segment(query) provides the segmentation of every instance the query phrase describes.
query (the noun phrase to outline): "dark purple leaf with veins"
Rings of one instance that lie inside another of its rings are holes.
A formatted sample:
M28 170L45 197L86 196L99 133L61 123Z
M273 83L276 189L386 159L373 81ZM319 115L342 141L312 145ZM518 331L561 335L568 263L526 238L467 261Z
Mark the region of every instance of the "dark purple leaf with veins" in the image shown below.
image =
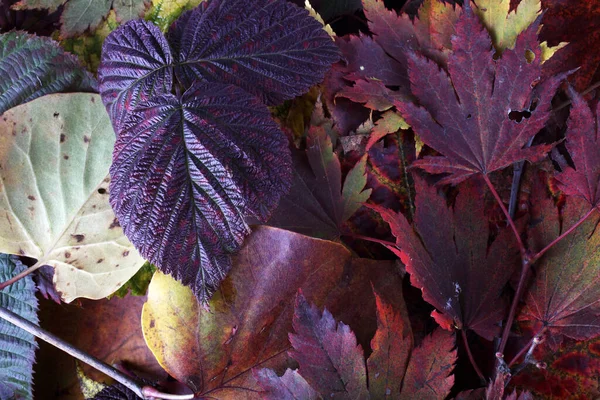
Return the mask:
M303 93L311 86L323 80L325 72L339 59L339 51L320 23L308 15L307 11L283 0L210 0L181 17L170 29L169 40L176 52L177 63L176 74L180 83L186 87L196 80L234 84L261 98L269 105L274 105Z
M232 85L209 84L197 82L179 98L171 94L160 95L138 105L124 124L116 142L111 169L111 204L128 237L145 258L193 289L199 300L206 302L230 268L229 253L238 250L249 230L243 218L249 214L264 220L279 201L280 195L289 189L291 161L286 139L271 118L268 109L259 99Z
M159 94L171 93L173 78L172 55L166 39L158 27L149 22L141 20L127 22L108 36L103 45L101 65L98 71L100 94L110 116L114 128L118 135L126 117L139 103Z

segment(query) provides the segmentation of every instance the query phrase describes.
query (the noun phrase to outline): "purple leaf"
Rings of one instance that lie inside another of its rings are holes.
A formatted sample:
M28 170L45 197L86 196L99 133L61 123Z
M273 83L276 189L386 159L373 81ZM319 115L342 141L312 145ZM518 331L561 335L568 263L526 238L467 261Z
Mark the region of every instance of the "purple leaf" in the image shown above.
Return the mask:
M139 103L152 97L161 94L170 93L173 79L172 56L167 40L157 27L151 23L141 20L131 21L115 30L108 36L103 45L101 64L98 71L99 79L99 87L102 98L113 123L114 128L118 135L126 117Z
M339 60L339 51L320 23L308 15L307 11L283 0L210 0L184 15L170 29L169 40L176 52L177 61L176 74L181 84L186 87L196 80L234 84L261 98L269 105L274 105L303 93L311 86L322 81L331 64Z
M268 109L259 99L232 85L209 84L197 82L179 98L171 94L160 95L138 105L125 122L116 142L111 169L111 204L128 237L145 258L186 285L191 286L200 301L207 301L231 266L228 254L238 250L249 231L243 217L249 214L265 220L290 185L291 161L286 139L271 118Z

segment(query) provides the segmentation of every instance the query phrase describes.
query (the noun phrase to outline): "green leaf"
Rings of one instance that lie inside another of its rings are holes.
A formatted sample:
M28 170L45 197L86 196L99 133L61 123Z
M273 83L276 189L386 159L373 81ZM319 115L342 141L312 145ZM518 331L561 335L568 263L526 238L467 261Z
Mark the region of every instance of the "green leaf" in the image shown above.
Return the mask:
M64 37L70 37L88 30L95 30L106 17L111 8L112 0L69 0L65 7L61 17L61 35Z
M32 399L32 368L34 361L36 345L34 336L27 332L0 318L0 399ZM27 276L0 291L0 307L7 309L34 323L38 323L37 311L38 305L35 295L35 285L31 276ZM5 254L0 254L0 280L5 281L24 271L26 267L16 257Z
M136 273L133 277L132 277L120 288L113 294L120 298L122 298L129 294L135 296L144 296L146 293L152 277L157 269L153 264L146 262Z
M54 283L64 301L69 302L78 297L98 299L107 296L126 282L145 262L125 237L108 201L108 173L115 136L99 95L78 93L49 95L9 110L0 120L0 251L28 256L38 260L38 265L49 265L55 268Z
M365 202L369 199L372 189L363 190L365 187L367 182L366 167L367 155L364 155L347 174L342 191L343 210L342 221L348 220L361 206Z
M63 51L57 43L48 38L38 37L19 31L15 31L0 35L0 114L15 106L47 94L68 91L96 91L97 83L91 74L81 67L76 57Z
M194 8L205 0L152 0L152 7L146 15L146 19L159 27L165 33L172 23L184 12Z

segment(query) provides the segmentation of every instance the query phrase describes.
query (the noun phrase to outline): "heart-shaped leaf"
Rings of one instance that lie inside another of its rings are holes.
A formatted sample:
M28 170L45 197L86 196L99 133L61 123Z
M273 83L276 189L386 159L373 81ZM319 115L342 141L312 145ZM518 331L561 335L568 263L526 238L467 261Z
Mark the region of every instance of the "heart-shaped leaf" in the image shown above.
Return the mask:
M103 101L110 115L115 130L118 135L126 115L134 109L140 101L147 100L158 94L170 93L173 80L173 73L171 52L168 44L162 32L152 23L141 20L129 22L107 37L103 44L101 65L98 71L100 93Z
M230 262L227 254L238 250L249 231L243 216L250 214L265 220L278 202L280 195L289 188L290 158L286 140L272 119L266 106L257 98L234 86L202 83L198 82L179 99L170 94L159 96L141 104L131 113L115 144L114 159L111 169L111 203L128 236L144 257L186 285L191 286L201 301L207 301L229 269Z
M269 105L275 105L303 93L311 86L322 81L331 64L339 59L339 52L328 33L323 29L323 25L309 15L308 11L286 1L278 0L210 0L181 16L170 29L169 36L177 60L176 75L181 84L188 86L198 80L234 84L261 98Z
M64 301L71 301L77 297L104 298L122 285L143 265L144 261L123 234L108 201L108 172L114 140L114 134L99 95L78 93L49 95L9 110L0 119L0 252L23 255L37 259L38 265L49 265L55 268L54 282Z

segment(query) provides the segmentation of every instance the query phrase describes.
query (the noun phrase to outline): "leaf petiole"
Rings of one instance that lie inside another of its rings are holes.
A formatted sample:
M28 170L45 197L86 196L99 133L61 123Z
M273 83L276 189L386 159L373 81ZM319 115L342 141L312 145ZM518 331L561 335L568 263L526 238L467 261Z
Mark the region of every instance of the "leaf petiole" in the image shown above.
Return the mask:
M112 378L134 392L138 396L143 399L187 400L193 398L193 394L187 395L180 395L164 394L153 388L141 384L136 380L98 359L84 352L18 315L4 308L0 307L0 317L28 332L40 339L54 346Z
M7 287L16 282L40 268L45 264L38 262L37 263L18 274L6 281L0 283L0 291Z

